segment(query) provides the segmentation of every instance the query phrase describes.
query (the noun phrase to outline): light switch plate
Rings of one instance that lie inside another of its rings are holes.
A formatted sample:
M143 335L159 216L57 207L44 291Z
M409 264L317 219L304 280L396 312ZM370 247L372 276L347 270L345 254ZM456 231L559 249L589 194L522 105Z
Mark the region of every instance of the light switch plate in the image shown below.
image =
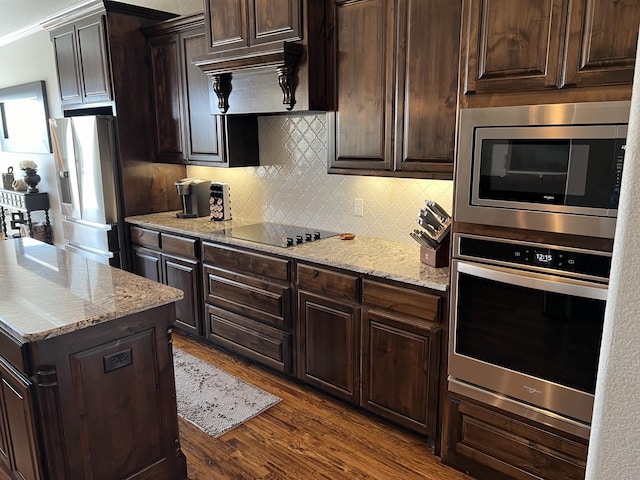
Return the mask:
M357 216L362 217L363 215L364 206L364 202L362 198L354 198L353 211L354 216Z

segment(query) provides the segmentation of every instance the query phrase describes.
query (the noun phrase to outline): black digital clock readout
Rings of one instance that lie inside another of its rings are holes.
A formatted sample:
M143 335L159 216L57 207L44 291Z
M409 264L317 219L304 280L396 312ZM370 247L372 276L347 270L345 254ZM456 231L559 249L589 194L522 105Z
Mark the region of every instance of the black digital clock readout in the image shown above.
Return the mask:
M554 254L549 250L535 250L534 248L532 258L533 264L552 265L554 261Z

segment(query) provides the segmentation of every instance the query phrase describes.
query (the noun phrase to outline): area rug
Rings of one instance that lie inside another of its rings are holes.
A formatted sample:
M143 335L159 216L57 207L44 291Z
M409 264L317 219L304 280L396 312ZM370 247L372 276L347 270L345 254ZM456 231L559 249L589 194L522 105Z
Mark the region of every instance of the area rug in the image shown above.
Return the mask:
M185 419L216 439L228 431L263 412L280 401L280 398L249 384L174 346L174 361L178 414Z

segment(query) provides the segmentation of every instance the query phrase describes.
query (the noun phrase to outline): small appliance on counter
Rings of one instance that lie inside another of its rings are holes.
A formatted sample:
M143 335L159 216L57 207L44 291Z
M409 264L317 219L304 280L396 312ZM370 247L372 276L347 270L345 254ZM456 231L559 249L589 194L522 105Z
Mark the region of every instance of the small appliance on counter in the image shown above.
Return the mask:
M417 222L423 229L415 229L409 234L420 246L420 261L428 265L437 268L449 266L449 243L451 223L451 217L437 202L426 199L424 208L420 209Z
M179 218L195 218L209 215L209 190L211 183L210 181L196 178L185 178L175 182L178 193L182 198L183 212L175 214Z
M225 221L231 219L230 191L228 183L218 182L212 182L210 186L210 193L209 208L211 221Z

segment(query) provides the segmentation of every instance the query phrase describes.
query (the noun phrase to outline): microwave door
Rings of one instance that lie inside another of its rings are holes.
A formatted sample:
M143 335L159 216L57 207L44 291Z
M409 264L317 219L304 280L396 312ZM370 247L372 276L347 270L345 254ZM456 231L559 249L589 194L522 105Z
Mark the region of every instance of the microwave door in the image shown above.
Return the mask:
M50 119L50 127L53 149L54 160L57 177L58 190L61 210L63 215L68 218L79 218L81 209L80 206L80 194L78 180L78 174L74 136L71 120L67 118Z

